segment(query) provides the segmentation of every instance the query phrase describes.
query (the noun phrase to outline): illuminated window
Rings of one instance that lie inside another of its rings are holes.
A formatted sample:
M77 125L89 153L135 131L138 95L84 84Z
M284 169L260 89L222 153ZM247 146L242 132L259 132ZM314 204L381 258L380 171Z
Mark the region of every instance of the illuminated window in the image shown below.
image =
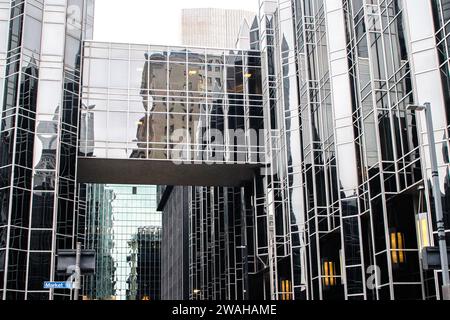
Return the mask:
M419 213L417 217L416 223L417 231L417 235L419 243L419 248L422 249L430 246L429 226L428 221L428 217L427 213Z
M292 300L292 293L291 295L292 289L292 285L290 280L281 280L281 289L282 295L281 300Z
M324 260L322 264L323 285L326 287L332 287L336 285L336 269L335 262Z
M391 230L390 237L391 248L391 252L392 264L396 265L405 263L406 259L405 252L405 239L404 234L395 230Z

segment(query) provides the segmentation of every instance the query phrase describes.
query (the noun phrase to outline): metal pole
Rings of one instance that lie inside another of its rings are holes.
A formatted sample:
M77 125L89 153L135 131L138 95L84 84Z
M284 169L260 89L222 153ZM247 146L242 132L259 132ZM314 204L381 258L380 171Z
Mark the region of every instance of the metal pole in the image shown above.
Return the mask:
M242 250L243 268L243 299L247 301L249 296L248 289L249 291L248 260L248 251L247 242L246 225L247 211L245 200L245 188L242 186L240 191L241 197L241 239L242 247L241 245Z
M77 242L76 247L76 260L75 267L76 265L75 273L74 294L74 300L78 300L79 298L80 279L81 275L80 267L81 249L81 242Z
M431 110L431 103L425 103L425 111L427 126L428 139L430 151L431 166L432 174L432 188L435 207L437 228L441 262L443 285L442 289L443 293L443 300L450 300L450 287L448 263L447 246L446 244L445 229L440 191L439 186L438 165L437 161L435 140Z

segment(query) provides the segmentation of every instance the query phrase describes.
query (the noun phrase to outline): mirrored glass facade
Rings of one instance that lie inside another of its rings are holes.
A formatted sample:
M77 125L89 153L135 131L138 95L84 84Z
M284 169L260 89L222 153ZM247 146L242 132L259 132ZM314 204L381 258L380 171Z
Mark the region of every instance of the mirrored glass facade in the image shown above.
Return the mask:
M43 281L56 280L54 269L57 249L72 249L77 237L77 220L74 215L75 199L77 145L81 66L81 54L82 40L92 38L94 2L90 0L28 0L24 1L4 1L0 3L2 33L0 45L0 67L2 83L1 119L0 196L1 202L0 235L0 293L3 299L35 299L65 298L66 294L43 289ZM8 26L5 32L5 22Z
M43 281L66 280L54 273L58 249L73 249L78 241L98 252L98 274L84 278L83 295L89 299L199 299L350 300L441 299L442 270L424 270L421 261L423 248L438 245L433 190L440 190L447 240L450 236L450 155L449 32L450 2L446 0L261 0L259 16L249 25L250 50L240 50L91 42L94 0L0 0L0 32L8 37L0 37L0 206L0 296L6 300L70 299L68 291L42 290ZM180 186L119 186L131 171L149 185L155 175L162 184L173 184L173 176L180 173ZM439 185L433 185L428 136L433 134L436 142ZM434 132L427 131L424 113L410 111L407 106L431 103ZM82 172L92 163L91 173L106 162L98 182ZM196 176L204 176L205 185L192 182ZM249 164L247 172L229 170ZM235 171L234 183L226 176ZM141 164L158 163L152 167Z
M87 204L86 241L83 246L88 249L95 249L97 256L95 275L85 277L83 293L84 298L88 300L160 300L160 254L161 232L161 213L157 211L156 186L122 185L110 185L88 184L87 189Z
M111 159L142 159L213 163L259 163L264 156L263 149L259 150L257 141L263 120L261 86L261 63L258 51L235 51L192 48L148 46L124 44L85 42L84 51L83 97L80 127L80 156Z
M281 151L266 144L266 149L281 165L271 168L265 189L268 225L265 229L269 239L262 242L270 269L271 296L275 299L286 299L285 266L291 270L292 292L294 299L434 299L440 296L440 285L436 286L439 271L423 271L420 260L422 248L437 244L434 209L431 194L431 173L424 118L407 110L408 105L431 102L437 147L442 199L447 230L448 218L446 189L448 177L448 109L446 75L448 60L445 28L448 24L447 3L431 1L341 1L299 0L295 1L261 1L260 22L261 49L263 60L273 61L274 71L269 67L266 73L282 76L278 85L267 82L269 94L264 98L266 117L270 116L272 135Z
M241 267L244 261L227 254L227 246L213 237L224 232L227 244L236 249L246 247L248 263L244 269L249 279L247 290L240 286L237 292L252 297L283 300L298 299L322 300L331 299L365 300L412 299L440 299L440 270L428 271L422 269L421 254L424 247L437 245L437 229L432 195L431 169L424 116L407 110L409 105L431 102L438 157L440 189L447 232L449 227L448 220L447 188L449 175L448 154L448 25L448 1L370 1L274 0L260 2L258 44L261 53L266 162L266 169L254 179L250 200L253 213L247 231L235 233L222 229L227 212L222 189L192 187L190 201L190 293L192 299L219 299L225 297L239 298L230 294L239 282L227 283L227 279L215 278L217 261L227 264L237 261ZM233 223L239 224L239 199L228 202L235 206ZM253 240L244 246L240 237ZM260 281L251 281L254 276Z

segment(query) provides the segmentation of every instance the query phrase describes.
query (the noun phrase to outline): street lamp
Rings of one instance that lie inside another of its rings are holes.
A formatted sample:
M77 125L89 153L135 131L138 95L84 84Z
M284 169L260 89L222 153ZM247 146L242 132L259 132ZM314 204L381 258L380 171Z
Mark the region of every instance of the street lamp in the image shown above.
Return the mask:
M440 255L442 271L443 287L442 286L443 300L450 300L450 286L448 262L447 248L445 234L445 228L442 208L441 197L439 190L438 163L437 162L436 149L431 110L431 103L426 103L423 105L410 105L406 108L412 112L419 111L425 111L427 132L430 153L432 176L432 188L436 214L436 218Z

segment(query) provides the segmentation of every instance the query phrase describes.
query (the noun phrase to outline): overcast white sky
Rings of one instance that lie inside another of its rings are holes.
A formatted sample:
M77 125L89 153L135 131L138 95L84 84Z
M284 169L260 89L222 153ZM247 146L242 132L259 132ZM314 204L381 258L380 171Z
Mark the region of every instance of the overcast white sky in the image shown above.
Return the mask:
M258 10L258 0L96 0L95 24L94 29L94 40L116 42L147 43L151 44L174 45L181 45L180 30L181 9L186 8L214 8L241 9L251 11L256 13Z

